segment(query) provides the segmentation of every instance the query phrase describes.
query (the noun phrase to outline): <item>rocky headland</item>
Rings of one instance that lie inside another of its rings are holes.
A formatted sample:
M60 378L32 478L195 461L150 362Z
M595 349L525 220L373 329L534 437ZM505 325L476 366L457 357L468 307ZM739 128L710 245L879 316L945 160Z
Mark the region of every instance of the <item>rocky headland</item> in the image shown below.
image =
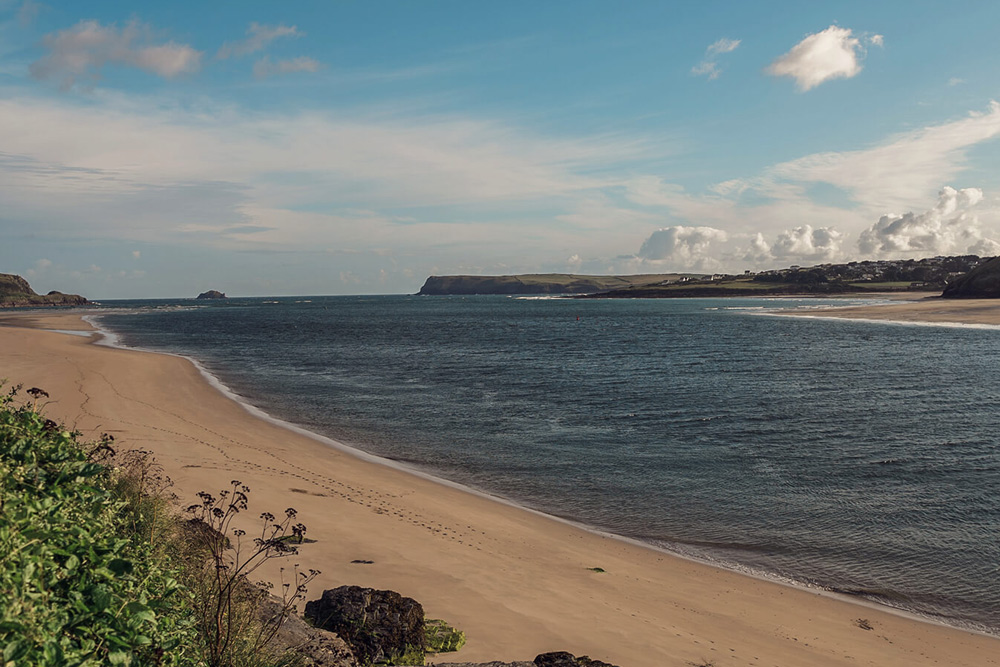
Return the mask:
M419 295L499 295L550 294L569 295L585 298L675 298L810 295L839 295L870 292L905 292L946 290L945 297L1000 296L1000 266L974 255L897 260L869 260L835 264L831 263L808 267L792 266L788 268L738 274L691 274L591 275L559 274L528 274L493 276L430 276L420 290Z
M942 293L942 298L1000 298L1000 257L996 257L980 264L964 275L949 283Z
M650 285L683 278L701 277L694 274L648 274L619 276L613 275L539 274L485 276L461 275L428 277L418 294L423 295L502 295L587 294L644 285Z
M44 295L37 294L23 277L15 274L0 274L0 308L19 307L60 306L75 306L88 304L88 300L80 295L66 294L56 291L52 291Z

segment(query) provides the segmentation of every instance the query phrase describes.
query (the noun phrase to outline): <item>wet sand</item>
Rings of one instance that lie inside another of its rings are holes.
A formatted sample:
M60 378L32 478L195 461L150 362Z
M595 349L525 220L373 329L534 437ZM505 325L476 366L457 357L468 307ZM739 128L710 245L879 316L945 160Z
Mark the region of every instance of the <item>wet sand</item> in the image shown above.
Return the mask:
M901 303L889 302L877 305L854 307L834 307L801 311L790 311L784 314L799 316L828 317L905 322L920 322L989 325L1000 325L1000 299L944 299L937 297L926 297L917 301Z

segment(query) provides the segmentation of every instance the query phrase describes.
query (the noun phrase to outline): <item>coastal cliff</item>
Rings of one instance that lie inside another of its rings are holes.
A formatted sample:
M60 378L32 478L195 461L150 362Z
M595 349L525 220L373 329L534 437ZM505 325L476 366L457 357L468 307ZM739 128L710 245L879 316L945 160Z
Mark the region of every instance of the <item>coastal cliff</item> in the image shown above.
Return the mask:
M498 295L551 294L587 294L644 285L651 285L691 276L693 274L648 274L623 276L603 275L551 274L520 274L516 275L486 276L460 275L428 277L418 294L423 295Z
M83 305L88 303L87 299L79 295L62 293L57 291L52 291L45 295L38 295L23 277L13 274L0 274L0 308L15 307L58 306L70 306Z

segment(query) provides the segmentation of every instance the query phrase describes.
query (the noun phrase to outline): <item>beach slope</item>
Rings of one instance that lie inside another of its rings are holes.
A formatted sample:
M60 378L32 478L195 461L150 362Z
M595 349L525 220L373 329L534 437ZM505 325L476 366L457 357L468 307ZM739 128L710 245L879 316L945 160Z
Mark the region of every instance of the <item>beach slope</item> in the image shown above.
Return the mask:
M27 328L86 329L87 325L71 314L20 314L0 328L0 379L45 389L52 397L45 411L93 438L109 432L120 446L152 450L173 480L182 506L193 502L198 491L216 492L237 478L251 487L250 514L295 507L315 543L305 544L294 562L323 571L309 593L313 599L323 590L347 583L393 589L422 602L429 617L443 618L468 632L468 646L446 660L526 660L543 651L566 650L627 667L774 665L1000 666L1000 641L994 638L910 619L812 591L797 589L696 563L580 528L362 458L254 415L213 387L192 363L179 357L97 346L89 338Z

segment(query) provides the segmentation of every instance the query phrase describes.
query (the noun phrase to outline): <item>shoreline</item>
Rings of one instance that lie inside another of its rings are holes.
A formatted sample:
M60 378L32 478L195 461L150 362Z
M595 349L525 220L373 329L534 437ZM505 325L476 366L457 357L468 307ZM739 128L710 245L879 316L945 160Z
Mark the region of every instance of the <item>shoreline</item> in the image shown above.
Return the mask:
M939 297L933 297L899 303L888 300L884 303L861 306L847 306L811 309L804 311L773 312L768 314L798 317L829 318L928 326L942 326L992 328L1000 325L1000 299L943 299Z
M570 518L560 516L521 504L517 500L438 475L405 462L381 456L273 415L233 390L220 378L207 369L199 359L184 354L122 345L120 335L104 327L94 319L101 317L99 313L79 318L91 327L91 331L52 329L46 331L76 335L97 336L89 343L111 348L169 356L185 360L197 369L205 381L225 397L242 407L249 415L298 434L365 462L382 466L494 502L607 539L616 540L634 546L709 567L794 589L817 594L917 621L1000 639L1000 628L989 628L976 623L894 606L860 593L844 593L835 586L813 583L775 572L771 572L730 559L717 558L705 551L701 554L686 552L683 547L690 546L680 542L665 545L616 533ZM857 321L894 323L881 320L863 320L858 317ZM816 320L841 318L816 316ZM781 315L767 312L754 314Z
M543 649L582 652L623 666L681 664L713 657L714 644L751 645L761 664L857 664L842 654L846 648L855 659L867 651L877 664L921 664L933 654L954 664L994 665L998 639L828 591L813 590L726 569L625 538L604 534L366 453L269 416L242 401L196 363L181 356L89 344L89 339L5 326L0 332L4 345L0 357L10 382L23 381L9 369L40 378L23 380L47 389L56 398L61 418L82 424L96 418L104 431L110 423L124 428L118 440L150 447L182 491L193 492L207 476L193 470L204 467L170 440L190 440L212 455L217 470L255 476L252 487L264 485L271 500L285 502L292 496L311 537L349 538L355 550L365 550L380 565L387 550L434 581L430 587L414 581L414 573L364 571L352 565L317 563L326 572L333 567L337 586L371 574L372 584L418 598L433 616L444 617L469 632L470 644L453 659L524 659ZM353 513L354 525L366 531L374 520L378 529L367 534L343 534L330 525L314 530L314 511L302 511L303 502L321 511L335 495L281 484L318 484L323 489L356 485L352 493L371 501L353 509L356 499L342 497L337 509ZM263 450L267 435L297 434L284 448L298 455L315 453L320 445L345 471L325 479L307 479L314 466L305 469ZM146 381L179 374L194 382L172 384L177 393L197 395L195 403L171 400ZM405 498L439 528L396 531L408 504L392 500ZM490 586L489 568L499 567L511 581L496 582L484 600L468 600L467 580ZM880 642L865 642L875 635L850 623L863 610L877 620ZM86 399L75 405L40 380L50 379L71 391L75 385ZM460 546L477 539L476 554L442 540L442 527L461 535ZM81 315L46 313L32 319L66 330L65 319ZM802 626L804 617L839 618L833 629ZM745 656L743 648L729 648L726 664L759 664ZM122 403L145 404L143 420L122 412ZM886 652L903 634L921 647ZM778 629L794 627L822 650L788 632L776 633L773 621L779 619ZM601 609L589 615L566 611L574 603ZM207 406L210 429L193 413ZM444 583L464 590L466 596L440 591ZM222 427L213 424L212 411L227 414ZM112 390L99 397L93 390L106 382ZM655 586L670 589L666 601L657 597ZM595 575L585 568L602 565L608 574ZM144 399L149 392L161 398L162 407ZM313 547L299 557L313 566ZM719 599L740 602L741 614ZM484 623L500 638L485 639ZM42 351L58 350L66 364ZM554 596L562 605L547 605L544 595ZM444 524L449 523L471 521L464 529ZM566 573L567 556L577 570ZM164 445L162 432L176 432ZM697 631L707 615L714 622ZM954 651L970 652L966 663ZM623 647L623 636L639 641ZM250 423L265 418L270 428ZM260 508L259 497L251 496L251 505ZM310 595L331 585L325 580ZM101 431L83 429L89 438ZM216 474L217 485L230 479ZM764 623L746 620L765 615ZM65 377L75 366L76 378ZM922 635L935 635L931 645ZM516 628L516 637L502 637Z

